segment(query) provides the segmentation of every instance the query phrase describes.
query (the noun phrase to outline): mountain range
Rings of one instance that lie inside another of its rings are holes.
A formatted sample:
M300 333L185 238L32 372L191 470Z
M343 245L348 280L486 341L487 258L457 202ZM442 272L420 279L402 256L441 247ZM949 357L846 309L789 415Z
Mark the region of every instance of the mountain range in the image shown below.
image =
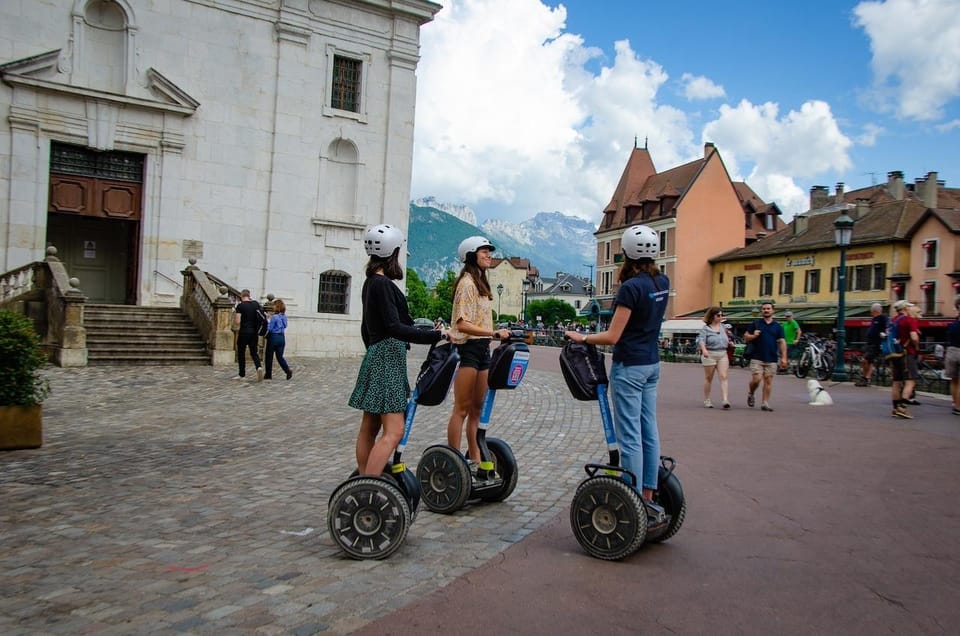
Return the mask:
M481 235L490 240L496 248L494 257L505 258L514 257L527 258L543 277L552 278L559 272L588 277L587 266L595 263L596 243L593 233L597 227L591 222L557 212L541 212L529 219L518 224L500 220L488 220L477 226L475 213L467 206L442 203L431 197L410 202L408 265L429 286L433 286L448 271L460 272L461 266L456 253L459 243L469 236Z

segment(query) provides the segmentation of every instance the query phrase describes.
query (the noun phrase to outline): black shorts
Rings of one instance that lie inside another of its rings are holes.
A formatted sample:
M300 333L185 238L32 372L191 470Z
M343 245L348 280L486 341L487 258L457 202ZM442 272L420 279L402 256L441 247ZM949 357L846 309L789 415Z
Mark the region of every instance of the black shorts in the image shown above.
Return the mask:
M460 366L465 367L474 368L480 371L488 370L491 365L490 343L492 339L486 338L480 338L478 339L468 339L465 343L457 345L458 350L460 357Z
M893 358L889 359L890 364L892 381L897 382L912 380L916 381L919 377L918 366L918 360L916 355L907 354L898 358Z
M864 358L872 364L876 365L882 362L883 358L880 345L868 344L865 349Z

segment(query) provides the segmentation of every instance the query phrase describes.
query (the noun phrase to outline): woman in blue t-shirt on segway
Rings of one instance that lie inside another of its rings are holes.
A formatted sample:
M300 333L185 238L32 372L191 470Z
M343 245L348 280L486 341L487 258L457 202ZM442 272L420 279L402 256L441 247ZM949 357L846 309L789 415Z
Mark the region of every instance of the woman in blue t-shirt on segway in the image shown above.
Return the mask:
M594 556L611 559L623 558L641 546L650 528L661 530L670 522L663 508L654 502L660 467L660 448L656 410L657 386L660 375L659 347L658 338L669 294L670 281L662 274L654 259L659 255L659 234L649 226L637 225L627 229L622 235L621 244L625 258L619 273L620 286L615 297L615 311L607 331L597 333L565 332L565 337L575 342L596 345L614 345L611 379L616 437L619 444L619 465L634 478L648 518L646 527L636 528L629 539L613 541L604 529L602 505L593 510L586 504L582 507L583 523L574 523L580 541Z

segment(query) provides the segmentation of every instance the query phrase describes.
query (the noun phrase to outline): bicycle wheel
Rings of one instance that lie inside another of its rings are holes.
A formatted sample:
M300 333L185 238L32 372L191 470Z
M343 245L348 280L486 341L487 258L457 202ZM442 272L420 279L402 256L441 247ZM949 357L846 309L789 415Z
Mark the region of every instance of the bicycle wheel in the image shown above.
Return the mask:
M794 370L794 373L796 377L801 379L806 377L810 369L812 361L809 352L804 352L798 362Z
M832 373L834 361L832 357L828 354L822 354L817 362L817 367L815 372L818 380L823 381L829 379Z

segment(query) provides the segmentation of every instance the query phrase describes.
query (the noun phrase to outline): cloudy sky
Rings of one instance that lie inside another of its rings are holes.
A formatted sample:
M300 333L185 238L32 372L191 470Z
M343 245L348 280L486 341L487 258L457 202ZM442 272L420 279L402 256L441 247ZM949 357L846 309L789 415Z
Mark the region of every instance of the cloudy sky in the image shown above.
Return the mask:
M422 29L412 195L472 206L480 217L522 221L541 211L556 210L598 222L636 139L647 144L657 169L663 171L702 156L704 141L715 143L733 179L747 181L766 201L776 201L789 217L806 209L810 186L845 183L848 190L884 181L889 170L901 170L908 181L934 171L952 187L960 185L960 0L806 0L802 2L689 0L674 3L626 0L440 0L445 7Z

